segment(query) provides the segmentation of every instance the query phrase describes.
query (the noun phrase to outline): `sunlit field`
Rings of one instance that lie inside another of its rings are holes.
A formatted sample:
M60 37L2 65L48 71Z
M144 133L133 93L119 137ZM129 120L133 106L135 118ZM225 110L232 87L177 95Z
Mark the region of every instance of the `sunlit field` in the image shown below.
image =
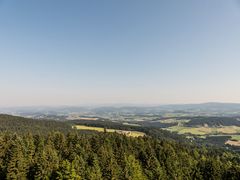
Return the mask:
M220 134L233 134L240 133L240 127L236 126L232 126L214 127L202 127L204 126L198 127L187 127L177 126L173 126L169 128L166 128L171 131L176 132L180 134L186 134L199 135L203 135Z
M128 131L124 130L112 129L106 129L106 132L115 132L121 134L123 134L127 136L134 137L140 137L145 135L146 134L138 131ZM94 127L82 125L76 125L72 127L75 128L79 130L88 130L93 131L104 132L104 128L100 127Z

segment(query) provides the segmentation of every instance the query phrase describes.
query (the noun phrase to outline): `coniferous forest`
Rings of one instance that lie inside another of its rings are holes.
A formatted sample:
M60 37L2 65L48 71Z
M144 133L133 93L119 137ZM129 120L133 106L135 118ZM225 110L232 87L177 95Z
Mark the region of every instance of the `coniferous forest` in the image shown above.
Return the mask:
M186 142L182 142L164 137L147 135L143 137L134 138L114 133L95 133L83 132L72 130L70 125L64 122L34 120L4 115L0 115L1 130L0 135L0 179L86 179L90 180L111 179L119 180L166 179L240 179L240 158L239 154L221 149L210 147L197 146Z

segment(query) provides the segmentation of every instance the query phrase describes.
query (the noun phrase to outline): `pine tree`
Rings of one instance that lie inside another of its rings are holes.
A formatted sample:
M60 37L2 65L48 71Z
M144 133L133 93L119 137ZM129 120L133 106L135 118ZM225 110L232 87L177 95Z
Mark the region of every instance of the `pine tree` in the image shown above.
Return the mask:
M142 169L139 163L133 155L128 155L130 156L125 157L125 160L126 164L124 170L124 178L130 180L143 180L147 179L143 173Z
M51 178L57 170L58 169L59 161L58 153L56 151L54 147L49 144L48 145L44 145L44 141L43 143L42 139L38 146L39 147L38 152L37 150L34 160L35 158L34 173L34 179L47 179Z
M102 146L97 153L98 153L99 159L101 159L100 164L101 169L102 173L103 179L109 179L114 180L118 179L120 172L120 168L117 163L117 160L115 158L111 148L109 147L106 148Z
M61 165L58 171L57 170L58 177L57 175L57 179L66 180L79 180L82 178L79 175L78 176L74 168L74 164L69 162L70 161L64 160Z
M88 160L88 165L87 170L86 179L91 180L101 180L102 178L102 174L101 169L99 165L99 162L96 156L96 155L91 154Z
M72 163L74 164L75 170L78 176L79 176L83 179L87 179L85 178L86 176L86 162L83 158L82 156L77 155L73 161Z
M24 156L20 142L13 142L15 143L10 150L10 158L7 167L7 179L26 179L27 175L27 162Z

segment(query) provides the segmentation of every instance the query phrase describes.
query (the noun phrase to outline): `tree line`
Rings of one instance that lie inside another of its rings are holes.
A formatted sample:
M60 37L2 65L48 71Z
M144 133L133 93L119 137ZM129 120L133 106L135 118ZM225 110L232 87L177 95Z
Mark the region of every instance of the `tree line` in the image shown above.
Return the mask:
M115 133L93 133L83 134L73 130L69 132L68 126L66 126L67 131L57 131L53 124L61 127L66 125L45 121L41 125L39 121L22 118L12 117L18 122L19 128L28 127L26 121L32 125L33 129L47 125L45 132L40 131L37 133L16 131L14 134L15 125L12 131L10 123L5 130L0 131L0 179L62 179L111 180L134 180L181 179L240 179L240 155L236 153L211 147L196 146L194 145L172 140L167 138L160 138L165 134L160 134L155 130L146 136L137 138L129 137ZM10 122L11 116L6 116ZM20 125L23 121L23 126Z
M189 147L173 141L161 140L155 138L149 137L132 138L114 133L108 133L86 134L70 133L66 135L60 132L55 132L51 133L46 136L28 134L22 135L4 132L0 134L0 179L87 179L91 180L110 179L129 179L133 180L150 179L154 180L159 179L240 179L240 174L239 155L220 150L218 151L205 148Z

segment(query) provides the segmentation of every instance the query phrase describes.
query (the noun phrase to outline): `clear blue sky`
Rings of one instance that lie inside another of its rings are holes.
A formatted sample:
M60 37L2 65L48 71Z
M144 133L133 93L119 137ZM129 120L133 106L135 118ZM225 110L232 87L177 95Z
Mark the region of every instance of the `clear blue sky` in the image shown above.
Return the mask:
M0 0L0 106L53 105L70 105L116 103L166 104L173 103L193 103L214 101L229 102L240 102L240 2L235 0L203 0L199 1L187 0L182 1L178 0L73 0L43 0L39 1L27 0Z

